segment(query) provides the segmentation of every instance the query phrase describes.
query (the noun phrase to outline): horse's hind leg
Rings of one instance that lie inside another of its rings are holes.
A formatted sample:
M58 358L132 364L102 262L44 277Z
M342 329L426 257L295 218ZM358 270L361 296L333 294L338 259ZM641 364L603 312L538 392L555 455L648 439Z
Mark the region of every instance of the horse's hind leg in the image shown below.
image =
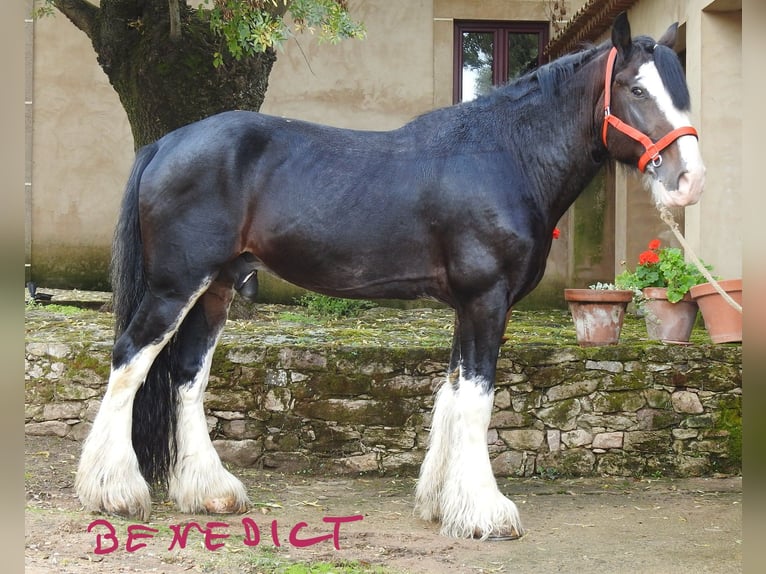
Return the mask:
M210 440L203 403L214 351L226 319L233 292L230 285L214 282L200 298L184 320L178 334L181 353L181 377L179 390L176 463L170 472L168 494L181 512L242 513L248 509L249 502L244 485L225 469Z
M159 298L147 292L130 324L116 341L112 355L112 365L107 388L91 430L83 446L75 482L76 491L83 506L88 510L144 519L148 519L151 507L150 487L142 475L132 441L133 404L136 394L146 378L155 359L173 335L199 293L186 298Z

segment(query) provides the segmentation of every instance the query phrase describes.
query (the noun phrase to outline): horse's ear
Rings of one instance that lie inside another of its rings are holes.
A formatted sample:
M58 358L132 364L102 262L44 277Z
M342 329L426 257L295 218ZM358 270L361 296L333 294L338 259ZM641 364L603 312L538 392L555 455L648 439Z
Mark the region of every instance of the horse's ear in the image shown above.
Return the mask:
M629 57L632 45L630 26L626 12L621 12L615 19L612 29L612 42L624 59Z
M678 22L675 22L669 26L669 27L658 41L658 45L663 45L671 49L673 49L677 38Z

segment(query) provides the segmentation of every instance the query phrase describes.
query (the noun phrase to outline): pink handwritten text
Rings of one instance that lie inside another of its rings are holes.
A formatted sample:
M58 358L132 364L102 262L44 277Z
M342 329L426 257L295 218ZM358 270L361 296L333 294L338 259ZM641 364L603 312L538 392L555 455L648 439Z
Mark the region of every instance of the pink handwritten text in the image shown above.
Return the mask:
M230 524L223 522L207 522L203 525L197 522L170 524L172 538L167 550L185 549L191 534L201 537L206 550L215 551L225 546L225 540L230 538ZM331 540L335 549L340 551L340 532L342 524L363 520L362 514L337 517L323 517L322 522L333 525L332 531L316 536L306 537L300 532L309 526L307 522L300 521L289 529L288 544L299 549ZM96 519L88 525L87 532L96 534L94 553L98 555L109 554L120 549L120 542L115 527L106 519ZM127 527L124 542L124 550L131 554L147 546L147 541L153 539L159 533L159 529L139 524L132 524ZM262 535L260 526L251 517L245 517L240 520L244 535L242 542L245 547L256 547L261 543ZM264 533L263 538L270 537L274 546L279 547L283 545L279 538L280 526L276 520L272 520L268 531Z

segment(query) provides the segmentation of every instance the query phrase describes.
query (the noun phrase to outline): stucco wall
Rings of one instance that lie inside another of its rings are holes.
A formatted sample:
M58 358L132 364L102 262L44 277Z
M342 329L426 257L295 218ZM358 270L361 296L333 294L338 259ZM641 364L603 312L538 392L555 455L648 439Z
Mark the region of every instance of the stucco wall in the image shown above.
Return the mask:
M349 2L349 7L354 17L364 22L367 29L367 38L362 41L345 41L335 45L321 44L308 34L291 40L279 54L269 81L269 87L261 112L303 119L341 127L380 130L396 128L433 107L433 83L432 2L427 0L403 1L355 1Z
M700 81L699 89L700 123L703 154L708 163L707 182L704 201L689 210L687 231L699 254L713 265L717 273L724 278L742 277L742 234L745 193L741 162L742 138L742 11L719 11L714 9L719 2L712 2L710 9L696 13L694 26L699 27L700 49Z
M111 237L124 184L133 159L133 144L129 124L117 96L97 62L90 41L61 14L52 17L37 19L34 24L33 109L33 153L31 191L31 229L33 277L45 277L48 284L69 278L86 286L94 281L104 281Z

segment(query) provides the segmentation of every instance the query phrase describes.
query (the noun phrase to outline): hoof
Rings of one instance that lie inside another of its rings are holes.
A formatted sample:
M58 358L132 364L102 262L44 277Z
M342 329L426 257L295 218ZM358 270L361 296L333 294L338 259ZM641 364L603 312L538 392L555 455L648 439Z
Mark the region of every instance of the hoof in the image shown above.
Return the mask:
M232 496L222 497L214 497L206 498L203 503L206 512L213 514L242 514L248 511L249 507L249 501L241 499L233 495Z
M524 533L516 505L495 488L494 490L487 488L489 492L465 491L449 492L442 498L441 534L448 536L458 538L509 540L520 538Z
M151 492L148 484L141 474L133 450L121 452L113 447L107 454L87 448L83 450L75 480L75 490L82 505L88 511L113 515L144 521L148 520L151 512Z
M197 467L186 466L186 474L181 476L175 475L171 477L169 488L169 495L180 512L189 513L237 514L245 513L250 507L250 502L245 487L241 482L219 464L203 473L191 471L199 471Z
M523 536L523 532L520 533L515 527L509 527L511 528L491 532L487 537L483 536L481 532L477 530L474 533L473 538L479 540L490 542L496 542L518 540Z
M86 480L78 480L76 486L78 498L85 509L92 512L118 516L130 519L137 519L141 521L147 521L151 513L151 497L148 485L144 482L131 489L127 489L125 484L120 484L113 481L97 481L93 487L93 482L89 485Z

